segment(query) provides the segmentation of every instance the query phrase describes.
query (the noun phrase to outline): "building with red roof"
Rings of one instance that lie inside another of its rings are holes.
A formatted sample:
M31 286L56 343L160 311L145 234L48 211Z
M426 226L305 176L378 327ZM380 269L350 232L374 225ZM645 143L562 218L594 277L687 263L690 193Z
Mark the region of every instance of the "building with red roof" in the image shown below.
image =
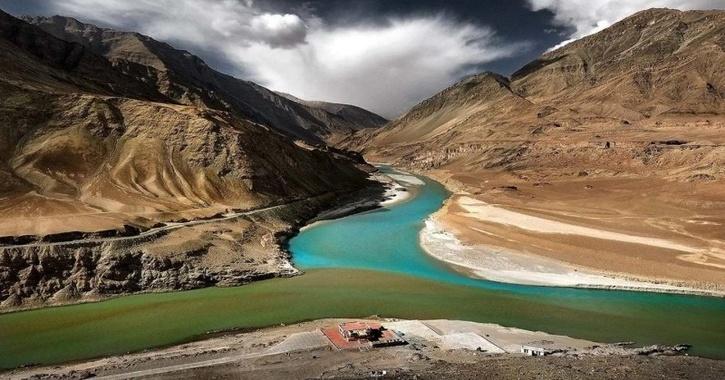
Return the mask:
M352 322L345 322L338 325L337 328L331 327L320 329L323 333L337 349L367 349L377 347L405 344L406 342L393 331L387 329L381 324L377 322L357 321Z

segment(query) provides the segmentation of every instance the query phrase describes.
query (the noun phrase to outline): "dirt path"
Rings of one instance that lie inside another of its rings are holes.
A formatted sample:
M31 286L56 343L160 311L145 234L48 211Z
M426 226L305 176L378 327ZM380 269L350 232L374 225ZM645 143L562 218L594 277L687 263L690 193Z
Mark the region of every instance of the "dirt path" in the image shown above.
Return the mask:
M218 217L182 222L168 222L162 226L151 228L140 233L128 236L124 236L89 239L77 239L65 241L53 242L37 242L25 244L11 245L0 246L0 248L6 249L11 248L20 248L53 246L82 243L100 243L114 241L119 241L137 239L156 235L160 233L191 226L214 223L230 220L243 216L247 216L282 208L306 200L296 200L291 202L240 212L229 213Z
M279 354L274 352L260 352L258 353L253 353L219 358L196 362L173 365L150 369L136 371L113 375L97 377L100 380L119 380L161 375L206 367L217 366L249 359L264 357Z

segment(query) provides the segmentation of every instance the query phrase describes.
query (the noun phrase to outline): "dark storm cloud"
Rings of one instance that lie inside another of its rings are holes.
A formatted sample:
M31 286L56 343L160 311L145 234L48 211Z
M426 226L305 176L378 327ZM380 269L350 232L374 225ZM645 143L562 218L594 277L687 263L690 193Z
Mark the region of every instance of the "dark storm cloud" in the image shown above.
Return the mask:
M509 74L551 47L571 38L577 38L596 31L635 11L655 6L667 6L682 9L724 7L723 1L714 0L509 0L493 1L471 0L312 0L303 2L288 0L24 0L0 0L0 8L16 15L67 15L107 27L137 31L200 55L215 68L303 98L353 103L391 117L465 76L485 70Z

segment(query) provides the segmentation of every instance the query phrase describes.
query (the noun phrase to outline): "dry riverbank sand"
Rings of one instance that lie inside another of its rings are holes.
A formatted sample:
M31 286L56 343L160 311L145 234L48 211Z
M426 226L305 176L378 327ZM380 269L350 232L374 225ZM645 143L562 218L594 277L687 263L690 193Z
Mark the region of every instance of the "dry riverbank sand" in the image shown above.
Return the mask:
M399 333L410 344L403 346L375 349L367 351L337 351L318 329L335 325L346 320L327 319L236 334L229 334L201 341L148 352L111 357L80 363L49 367L22 369L2 374L7 379L42 378L83 378L93 376L101 379L152 378L284 378L289 379L327 377L359 378L385 374L390 377L421 375L431 370L441 371L447 368L448 373L455 374L469 366L484 365L509 366L511 360L542 374L549 370L538 359L520 356L521 345L543 345L563 350L559 356L562 361L566 356L581 364L591 362L594 368L603 373L620 361L635 360L651 366L650 360L660 361L657 365L675 365L687 370L707 368L708 373L725 373L725 363L696 358L688 358L686 363L672 363L676 358L655 358L635 355L662 351L657 349L637 350L598 344L588 341L489 324L447 320L381 320L384 326ZM506 377L515 375L518 371L505 370L495 374ZM558 365L550 370L560 371L567 366ZM622 375L633 374L632 369L622 371Z
M300 231L313 227L319 223L323 223L359 212L382 207L390 207L407 200L413 197L417 191L416 186L425 184L416 177L411 175L391 175L380 172L375 172L370 175L370 179L380 183L384 187L384 192L378 196L365 198L338 206L324 211L320 213L300 228Z
M525 254L499 247L479 245L465 245L453 234L445 230L435 218L430 218L421 232L421 244L425 251L434 257L450 264L475 277L499 282L532 285L644 290L653 291L701 293L700 289L681 287L659 283L630 280L612 275L608 275L583 268L578 268L560 261L538 256Z
M455 192L444 207L429 221L421 234L421 243L430 254L478 277L505 282L544 285L618 288L725 295L725 218L721 213L723 206L716 193L705 185L696 189L685 184L670 184L665 197L647 190L654 184L636 180L596 179L540 183L517 180L515 186L509 185L512 180L504 175L490 174L490 180L435 171L432 176L442 181ZM688 203L686 197L694 192L694 197Z

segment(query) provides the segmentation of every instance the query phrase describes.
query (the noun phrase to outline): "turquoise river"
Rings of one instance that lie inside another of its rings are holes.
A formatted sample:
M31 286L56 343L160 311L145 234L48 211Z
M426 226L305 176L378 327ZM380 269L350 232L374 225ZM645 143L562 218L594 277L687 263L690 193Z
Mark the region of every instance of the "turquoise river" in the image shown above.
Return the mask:
M606 342L633 341L639 344L692 344L692 354L725 359L725 298L638 292L511 285L469 278L426 255L418 245L418 234L428 216L440 207L449 194L441 185L421 176L425 184L416 188L411 199L388 207L316 224L304 229L288 243L294 264L306 274L292 278L267 280L235 288L211 288L181 292L145 294L122 297L102 302L41 309L0 315L0 369L26 364L48 364L120 353L173 344L199 338L214 331L261 327L327 317L360 317L372 315L406 318L446 318L488 322Z

